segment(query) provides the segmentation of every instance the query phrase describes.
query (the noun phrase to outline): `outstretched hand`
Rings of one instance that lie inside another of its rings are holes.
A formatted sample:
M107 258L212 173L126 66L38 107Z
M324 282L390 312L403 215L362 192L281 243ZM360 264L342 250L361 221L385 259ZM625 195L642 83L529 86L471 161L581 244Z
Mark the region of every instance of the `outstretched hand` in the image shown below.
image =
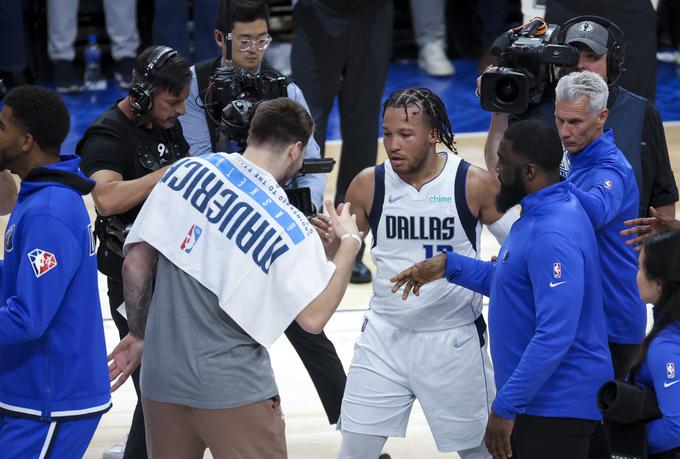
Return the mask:
M651 235L669 229L680 229L680 221L675 220L669 216L657 211L654 207L650 207L650 217L644 218L638 218L625 221L623 225L631 227L620 232L620 236L636 236L626 241L626 245L636 245L635 250L640 252L642 242Z
M394 283L391 290L394 295L404 285L404 290L402 294L402 299L406 300L412 290L414 295L419 296L420 288L425 284L441 278L444 276L446 268L446 253L442 252L436 256L415 264L411 267L394 276L389 280Z
M119 388L140 365L144 344L144 340L128 333L119 343L112 352L108 355L110 380L113 384L111 386L111 393Z

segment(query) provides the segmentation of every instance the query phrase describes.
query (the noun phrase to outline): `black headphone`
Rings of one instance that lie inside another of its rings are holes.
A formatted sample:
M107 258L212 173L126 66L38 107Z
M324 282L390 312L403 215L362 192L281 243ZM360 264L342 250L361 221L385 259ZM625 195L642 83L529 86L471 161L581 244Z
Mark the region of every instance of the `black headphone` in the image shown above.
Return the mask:
M625 55L625 47L626 45L623 31L617 25L605 18L598 16L583 15L575 17L565 22L560 33L559 43L564 43L568 29L577 23L585 21L590 21L598 24L606 28L608 33L607 48L607 73L610 85L615 83L625 71L624 65Z
M172 57L178 54L177 50L164 46L158 46L151 54L147 62L146 68L141 82L137 82L133 83L128 92L132 111L135 116L141 116L149 112L153 106L153 98L152 94L155 87L150 80L155 76L154 73L160 68Z

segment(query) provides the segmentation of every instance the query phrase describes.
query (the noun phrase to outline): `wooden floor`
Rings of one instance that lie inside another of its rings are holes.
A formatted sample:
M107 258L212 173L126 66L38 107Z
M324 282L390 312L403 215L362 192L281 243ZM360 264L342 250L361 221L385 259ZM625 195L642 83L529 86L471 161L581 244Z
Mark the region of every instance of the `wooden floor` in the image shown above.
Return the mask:
M286 338L277 341L270 350L271 358L280 392L287 426L286 432L290 459L319 459L336 457L341 437L327 422L320 402L305 370ZM346 370L352 358L354 341L358 336L362 318L371 294L370 285L350 285L338 311L326 327L326 333L334 343ZM90 458L101 458L104 450L123 439L127 433L135 399L133 386L129 382L113 395L114 408L103 417L85 457ZM395 459L414 459L444 457L455 458L456 454L439 454L436 449L420 407L415 403L406 439L389 439L385 449ZM484 137L480 135L463 135L457 137L457 148L460 155L473 164L484 167L483 156ZM676 182L680 183L680 124L666 126L666 131ZM118 335L109 313L104 281L100 277L100 289L105 320L107 347L111 349L118 343ZM486 259L497 253L498 245L485 229L482 239L482 258ZM339 159L339 144L331 143L325 148L328 156ZM385 159L382 144L379 149L379 162ZM6 218L0 217L0 230L4 232ZM334 184L336 171L330 174L328 184ZM92 201L88 196L86 201L92 212ZM329 186L328 196L332 197L334 190ZM372 267L368 253L365 260Z

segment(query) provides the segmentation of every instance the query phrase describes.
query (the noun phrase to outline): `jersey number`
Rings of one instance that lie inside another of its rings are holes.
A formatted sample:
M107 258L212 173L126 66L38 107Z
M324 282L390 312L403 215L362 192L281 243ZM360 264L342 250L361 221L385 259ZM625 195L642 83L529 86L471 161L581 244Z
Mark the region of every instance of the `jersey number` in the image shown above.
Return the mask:
M453 252L453 247L449 245L438 245L424 244L423 247L425 251L425 258L431 258L435 254L442 252Z

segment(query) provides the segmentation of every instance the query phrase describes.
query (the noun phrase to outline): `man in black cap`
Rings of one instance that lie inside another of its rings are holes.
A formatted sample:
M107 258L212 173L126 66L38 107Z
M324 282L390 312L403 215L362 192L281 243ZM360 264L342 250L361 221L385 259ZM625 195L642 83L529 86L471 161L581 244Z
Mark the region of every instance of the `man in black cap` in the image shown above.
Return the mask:
M606 19L594 16L582 16L566 22L563 31L564 43L574 46L580 50L579 62L572 68L565 68L567 72L588 70L597 73L609 84L609 96L607 107L610 112L604 127L613 129L616 144L629 161L634 171L640 194L639 217L647 217L652 206L658 212L671 218L675 216L675 204L678 200L678 192L669 159L668 150L660 114L650 101L623 88L618 81L624 71L625 45L623 33L616 25ZM528 111L520 115L500 113L493 113L485 150L485 158L488 170L495 168L497 147L508 124L518 119L543 119L550 122L554 122L554 95L546 96L539 104L530 106ZM563 163L563 176L568 172L568 164Z

